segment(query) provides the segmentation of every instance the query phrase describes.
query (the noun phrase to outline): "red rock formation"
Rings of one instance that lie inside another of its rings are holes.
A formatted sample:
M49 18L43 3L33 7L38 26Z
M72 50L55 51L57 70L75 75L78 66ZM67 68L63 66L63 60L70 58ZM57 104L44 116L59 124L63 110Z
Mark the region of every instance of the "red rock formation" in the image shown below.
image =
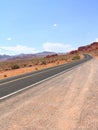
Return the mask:
M98 49L98 42L94 42L89 45L80 47L78 49L79 52L90 52L94 50Z
M94 42L89 45L83 46L80 47L76 50L71 51L70 54L75 54L81 52L79 53L84 52L91 52L97 50L98 50L98 42Z
M69 53L71 54L75 54L79 52L76 50L74 50Z

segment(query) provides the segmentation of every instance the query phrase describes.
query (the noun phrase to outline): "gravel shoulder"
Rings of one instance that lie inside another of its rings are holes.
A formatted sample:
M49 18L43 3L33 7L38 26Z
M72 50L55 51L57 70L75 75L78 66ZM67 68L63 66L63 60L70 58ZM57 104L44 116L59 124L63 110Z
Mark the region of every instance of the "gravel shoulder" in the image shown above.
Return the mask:
M89 61L70 71L56 77L40 84L28 90L0 102L0 130L98 130L98 59L94 59L90 61Z

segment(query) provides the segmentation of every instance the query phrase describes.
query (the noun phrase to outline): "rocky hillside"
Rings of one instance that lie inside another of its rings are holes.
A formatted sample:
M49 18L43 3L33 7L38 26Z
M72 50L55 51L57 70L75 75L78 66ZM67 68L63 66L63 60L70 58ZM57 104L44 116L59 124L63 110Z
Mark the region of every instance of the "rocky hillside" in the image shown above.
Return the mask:
M98 42L94 42L88 45L79 47L77 50L75 50L71 51L70 54L81 53L88 53L98 56Z

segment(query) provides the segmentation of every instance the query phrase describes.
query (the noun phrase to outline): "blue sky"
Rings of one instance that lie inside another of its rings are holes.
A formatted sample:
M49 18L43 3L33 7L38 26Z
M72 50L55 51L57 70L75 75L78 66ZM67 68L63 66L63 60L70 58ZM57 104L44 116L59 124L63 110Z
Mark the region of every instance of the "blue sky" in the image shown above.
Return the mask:
M34 53L42 51L66 52L77 48L78 46L82 46L90 43L94 41L98 41L98 0L14 0L2 0L2 2L0 2L0 54L8 54L12 55L22 53Z

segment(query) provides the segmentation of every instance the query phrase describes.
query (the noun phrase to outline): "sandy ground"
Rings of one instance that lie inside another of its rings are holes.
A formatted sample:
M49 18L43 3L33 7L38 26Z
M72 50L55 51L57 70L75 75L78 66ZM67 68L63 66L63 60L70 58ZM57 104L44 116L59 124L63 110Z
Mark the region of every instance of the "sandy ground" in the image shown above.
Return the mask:
M98 60L94 59L68 72L42 83L28 90L9 98L6 100L0 102L0 130L98 130Z

